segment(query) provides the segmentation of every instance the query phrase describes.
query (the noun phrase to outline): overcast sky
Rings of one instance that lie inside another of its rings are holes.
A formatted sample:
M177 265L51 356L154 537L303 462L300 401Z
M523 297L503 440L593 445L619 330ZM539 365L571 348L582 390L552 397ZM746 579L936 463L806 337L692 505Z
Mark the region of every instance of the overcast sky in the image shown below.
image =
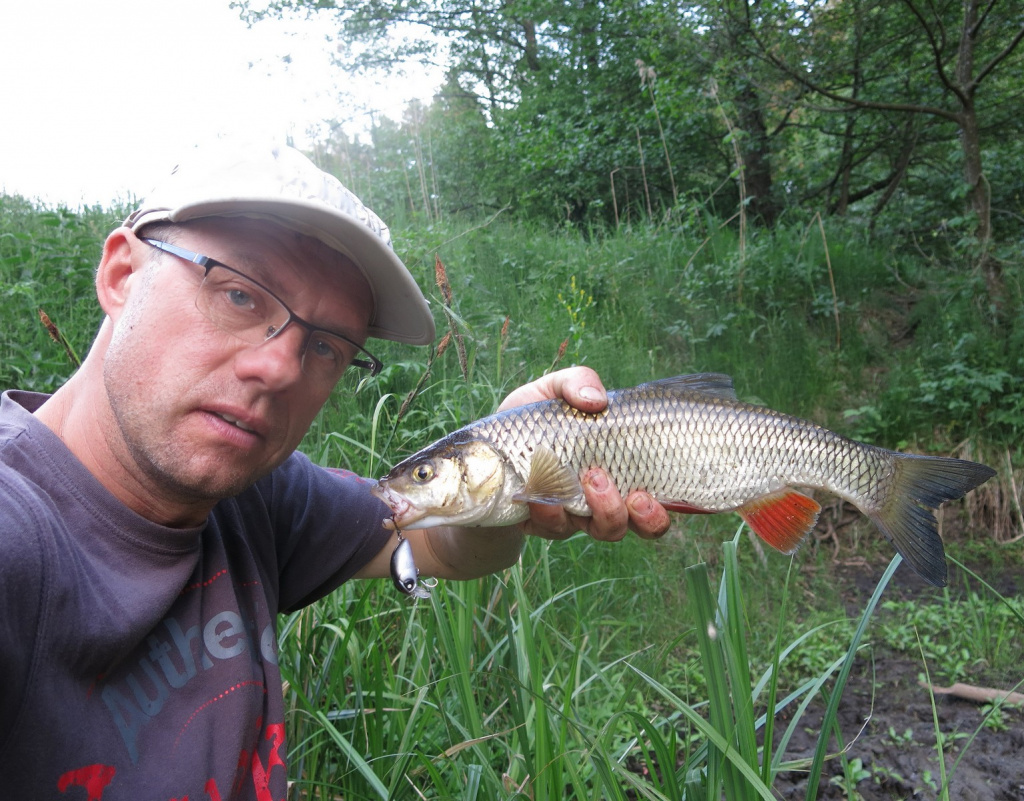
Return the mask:
M223 0L6 0L0 6L0 192L16 193L51 204L102 204L144 195L187 148L219 134L257 134L293 138L301 146L309 141L308 132L326 118L350 119L354 131L368 106L397 119L405 102L413 96L429 100L440 78L399 79L386 83L363 82L352 88L343 74L329 64L328 19L261 22L250 29Z

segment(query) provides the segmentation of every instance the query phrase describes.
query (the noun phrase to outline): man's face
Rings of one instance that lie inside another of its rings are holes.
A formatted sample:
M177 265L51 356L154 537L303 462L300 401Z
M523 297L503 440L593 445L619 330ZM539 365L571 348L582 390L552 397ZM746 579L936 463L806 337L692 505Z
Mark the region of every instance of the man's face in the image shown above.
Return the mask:
M165 499L200 504L236 494L283 462L295 449L332 389L303 372L300 353L307 331L290 324L280 335L259 345L248 344L215 325L195 306L204 268L154 249L136 249L150 261L138 272L115 326L104 364L104 384L115 422L106 434L114 455L147 491ZM169 237L176 245L206 255L240 271L272 290L298 317L362 343L372 308L370 289L356 268L327 246L265 221L213 218L176 228Z

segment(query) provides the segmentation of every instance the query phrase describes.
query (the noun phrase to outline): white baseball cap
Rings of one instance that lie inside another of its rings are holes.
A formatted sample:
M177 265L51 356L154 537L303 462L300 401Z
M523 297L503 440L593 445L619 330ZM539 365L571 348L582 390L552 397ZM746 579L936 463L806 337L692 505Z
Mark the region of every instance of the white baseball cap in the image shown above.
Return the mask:
M123 223L134 231L155 222L179 223L198 218L239 216L265 219L317 239L350 259L364 275L373 293L374 309L367 333L372 337L417 345L431 344L436 334L429 304L408 269L394 252L388 226L337 179L319 169L308 158L292 147L280 144L256 146L224 139L192 151Z

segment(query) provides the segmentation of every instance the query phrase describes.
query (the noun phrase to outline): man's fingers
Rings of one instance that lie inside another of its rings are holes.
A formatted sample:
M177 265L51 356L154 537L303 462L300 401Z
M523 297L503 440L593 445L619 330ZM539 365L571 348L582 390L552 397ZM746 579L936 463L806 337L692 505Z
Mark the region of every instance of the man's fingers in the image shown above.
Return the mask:
M611 542L620 541L631 530L643 539L655 539L665 534L670 526L669 513L646 492L634 491L624 500L603 469L593 468L583 478L584 493L592 514L589 518L568 514L562 506L530 503L530 518L521 525L527 534L554 540L566 539L578 531L584 531L595 540Z
M671 521L667 510L653 499L647 492L635 491L628 496L626 501L630 519L630 528L640 537L646 539L655 539L660 537L668 531Z
M569 516L561 506L530 503L530 516L521 526L527 534L551 540L565 540L583 528L572 521Z
M510 393L499 406L499 411L543 400L563 399L575 408L588 413L601 412L607 404L607 395L603 385L596 372L590 368L579 366L551 373Z
M580 519L586 532L597 541L618 541L624 538L629 529L629 514L621 495L602 469L592 469L584 477L583 483L586 500L592 511L592 517Z

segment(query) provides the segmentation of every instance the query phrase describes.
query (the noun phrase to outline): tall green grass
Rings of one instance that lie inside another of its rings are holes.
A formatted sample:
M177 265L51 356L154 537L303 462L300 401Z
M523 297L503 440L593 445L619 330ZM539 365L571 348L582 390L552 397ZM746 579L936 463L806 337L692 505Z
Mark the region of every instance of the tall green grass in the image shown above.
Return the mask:
M716 591L702 562L684 570L688 602L673 625L648 625L643 610L658 597L622 574L552 584L551 575L565 575L562 549L576 562L595 546L582 535L557 545L531 541L522 562L501 578L440 583L429 601L410 604L390 593L350 586L286 620L281 631L281 665L287 679L296 787L303 798L729 799L773 799L773 781L783 771L807 773L806 799L816 799L823 775L842 774L847 737L836 722L845 684L871 631L873 616L900 560L895 556L857 620L818 623L788 640L787 615L792 613L791 570L783 570L781 599L768 611L774 625L767 649L753 635L747 595L756 581L738 558L746 539L738 534L723 545L722 573ZM789 754L788 745L814 703L826 707L814 754ZM803 653L831 650L827 664L810 674L801 670ZM940 794L947 793L953 771L941 775ZM1024 620L1018 612L1014 624L1019 636Z
M438 359L419 399L393 434L387 425L425 370L425 351L391 343L376 343L389 368L362 393L335 397L306 447L319 450L326 434L335 431L360 443L377 413L389 435L380 451L386 460L417 447L448 424L488 412L508 390L550 369L563 342L567 348L559 364L582 363L595 367L612 387L690 371L711 370L733 374L740 396L816 420L838 430L890 447L905 444L949 450L967 436L980 437L1019 456L1024 418L1024 334L1019 263L1004 265L1008 297L1001 321L984 305L982 287L963 263L935 264L894 242L870 240L861 229L832 221L826 226L795 224L749 235L742 254L734 231L711 218L694 217L674 228L638 228L621 232L550 230L500 219L479 227L452 224L405 228L397 247L433 301L443 333L442 299L434 283L435 258L444 263L453 292L452 309L468 342L468 382L463 381L454 348ZM20 198L0 195L0 308L6 327L0 342L0 377L4 384L46 391L57 387L72 369L67 357L38 322L37 309L45 310L79 355L85 352L100 320L91 285L104 236L122 216L124 210L39 208ZM396 401L378 411L376 403L390 392ZM359 446L338 456L356 461Z
M116 225L117 213L97 208L74 212L64 208L41 210L22 198L0 195L0 313L3 319L4 335L0 337L0 386L50 392L66 380L75 365L63 347L52 340L40 320L39 309L47 314L77 356L83 357L102 317L94 296L93 279L106 233Z

